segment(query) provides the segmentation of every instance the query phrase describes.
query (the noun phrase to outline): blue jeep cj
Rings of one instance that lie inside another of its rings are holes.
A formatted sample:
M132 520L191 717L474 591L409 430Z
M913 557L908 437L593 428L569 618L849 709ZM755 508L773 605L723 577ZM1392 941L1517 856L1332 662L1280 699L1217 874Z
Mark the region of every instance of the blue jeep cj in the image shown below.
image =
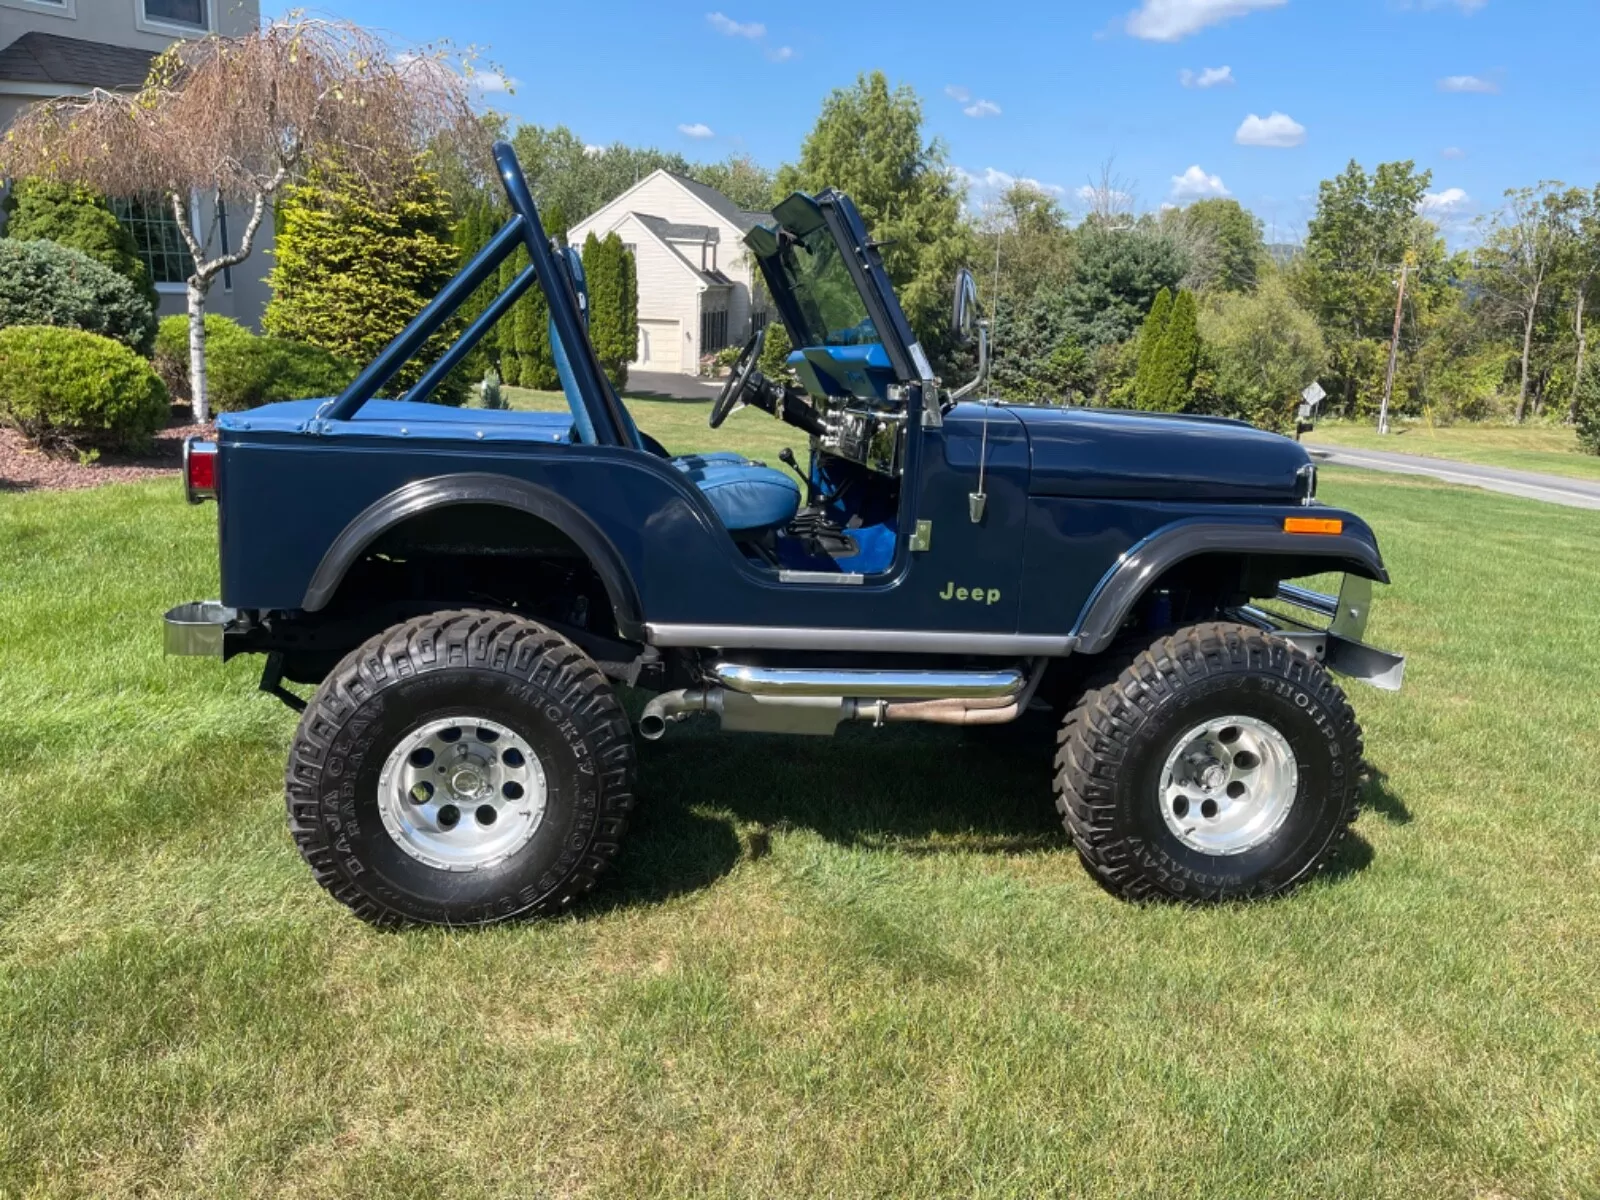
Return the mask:
M548 239L515 155L502 144L495 155L514 215L492 241L339 398L273 405L221 418L217 440L186 447L188 496L219 501L222 600L174 608L165 621L172 653L266 656L262 687L303 711L286 768L291 832L321 885L373 923L481 923L560 910L587 892L616 856L636 798L634 733L613 684L652 691L637 732L655 740L680 720L712 713L727 731L830 735L842 722L1000 725L1031 709L1060 712L1055 800L1081 858L1100 881L1123 897L1219 900L1282 892L1324 865L1354 816L1363 741L1351 708L1328 670L1397 688L1404 661L1362 644L1372 581L1388 582L1373 532L1359 518L1316 502L1316 470L1296 443L1233 421L969 401L984 379L946 391L909 326L858 210L840 193L789 196L746 240L795 347L796 387L761 375L757 332L709 413L713 429L741 406L756 406L809 435L810 469L788 471L728 453L673 457L636 424L603 375L587 336L584 282L578 256ZM570 415L451 409L422 402L503 313L533 285L543 290ZM532 262L400 402L373 399L450 314L521 247ZM956 277L953 331L984 348L972 277ZM1340 595L1316 594L1287 581L1342 573ZM284 682L317 685L305 703Z

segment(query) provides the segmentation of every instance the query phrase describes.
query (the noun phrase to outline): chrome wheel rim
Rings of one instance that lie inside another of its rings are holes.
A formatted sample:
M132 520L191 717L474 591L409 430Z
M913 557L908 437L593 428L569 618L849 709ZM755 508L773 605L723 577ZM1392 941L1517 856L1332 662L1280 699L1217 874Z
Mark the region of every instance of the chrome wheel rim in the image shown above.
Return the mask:
M1164 767L1160 782L1161 812L1168 828L1184 846L1212 856L1240 855L1265 843L1279 831L1293 806L1298 790L1298 765L1287 739L1270 724L1248 716L1225 716L1194 727L1179 738Z
M462 714L430 721L407 734L389 754L379 778L378 803L384 826L397 845L410 856L436 869L464 872L482 870L504 861L527 844L541 825L548 797L543 766L526 739L502 723Z

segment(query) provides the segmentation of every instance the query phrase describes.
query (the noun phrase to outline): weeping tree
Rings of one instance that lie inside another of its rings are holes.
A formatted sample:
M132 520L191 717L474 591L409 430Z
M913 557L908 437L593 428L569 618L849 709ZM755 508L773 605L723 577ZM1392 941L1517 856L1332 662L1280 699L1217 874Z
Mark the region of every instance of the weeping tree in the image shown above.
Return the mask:
M444 49L398 54L379 38L351 24L325 20L293 20L240 37L179 42L157 59L144 86L133 94L104 91L42 103L19 115L0 145L0 177L34 176L87 187L107 195L159 201L172 212L195 265L187 284L194 419L208 419L204 318L208 291L217 278L249 257L277 195L324 167L357 179L379 198L414 176L419 154L444 145L467 155L477 150L483 128L470 111L468 78L449 67ZM220 243L218 223L228 201L244 211L235 246ZM211 226L197 231L194 205L203 197Z

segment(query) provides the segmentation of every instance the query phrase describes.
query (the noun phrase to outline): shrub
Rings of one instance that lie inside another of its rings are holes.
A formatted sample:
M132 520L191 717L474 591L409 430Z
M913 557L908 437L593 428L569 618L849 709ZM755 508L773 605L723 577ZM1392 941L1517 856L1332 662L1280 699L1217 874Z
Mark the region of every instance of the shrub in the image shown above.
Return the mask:
M75 329L110 337L142 355L149 355L157 328L152 308L130 281L79 251L44 240L24 241L0 238L0 328L15 326L48 326Z
M288 193L278 208L280 228L270 280L273 294L262 321L266 334L317 346L350 361L368 363L411 322L457 272L461 255L452 238L450 202L434 177L419 171L389 199L380 200L354 176L322 171ZM394 387L403 393L453 343L465 324L458 312L397 375ZM433 402L460 405L467 389L457 371L429 397Z
M354 366L321 348L287 340L249 336L227 340L208 351L208 376L212 402L217 411L239 411L274 402L338 395L356 375Z
M154 312L159 298L129 230L117 219L103 196L82 187L36 177L19 180L5 203L10 215L6 225L6 236L21 241L46 239L82 252L130 281Z
M504 410L509 408L498 372L491 366L485 374L480 386L480 399L482 408L490 410Z
M1159 294L1141 339L1140 360L1135 386L1135 402L1140 409L1161 412L1181 412L1190 405L1194 397L1194 384L1201 357L1201 346L1197 323L1197 306L1193 292L1181 289L1173 299L1163 322L1157 328L1156 323L1161 310L1161 298Z
M189 383L189 351L190 321L188 315L174 315L162 319L159 323L154 348L153 365L175 402L189 403L192 398ZM218 315L207 314L205 318L208 363L218 352L219 348L233 342L248 340L255 337L246 327L231 319Z
M0 414L36 444L72 443L81 439L119 447L139 448L164 426L170 412L167 391L148 362L117 341L79 330L40 326L13 326L0 331Z
M794 350L786 328L778 319L773 319L766 325L766 340L757 367L767 378L780 381L791 379L791 374L786 361Z
M1217 297L1202 314L1202 328L1211 364L1209 375L1216 393L1216 409L1228 415L1240 416L1262 428L1281 432L1289 426L1302 390L1325 370L1328 359L1324 340L1313 317L1297 304L1280 278L1265 277L1255 294L1227 294Z
M1575 410L1578 439L1584 450L1592 454L1600 454L1600 372L1591 367L1585 374L1577 389Z

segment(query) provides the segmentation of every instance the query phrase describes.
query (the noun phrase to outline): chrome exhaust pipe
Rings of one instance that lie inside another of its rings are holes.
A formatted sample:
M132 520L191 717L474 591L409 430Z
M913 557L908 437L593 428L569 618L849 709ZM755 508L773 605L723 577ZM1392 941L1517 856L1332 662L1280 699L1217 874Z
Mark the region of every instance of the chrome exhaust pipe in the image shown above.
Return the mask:
M689 688L660 694L647 703L638 722L639 733L647 740L655 741L663 737L669 724L686 718L696 712L720 711L720 704L712 702L719 697L720 689Z

